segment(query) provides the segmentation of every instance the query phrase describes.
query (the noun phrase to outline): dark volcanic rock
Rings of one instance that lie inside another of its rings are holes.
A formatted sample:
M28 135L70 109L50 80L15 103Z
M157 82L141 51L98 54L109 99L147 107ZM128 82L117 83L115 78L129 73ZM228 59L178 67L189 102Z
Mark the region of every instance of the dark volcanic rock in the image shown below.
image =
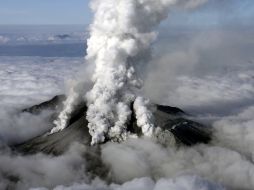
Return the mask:
M167 106L161 105L157 105L157 110L167 113L173 115L184 115L185 113L184 111L176 107Z
M174 120L169 120L164 126L164 130L168 129L174 136L177 142L182 143L189 146L200 143L204 143L208 144L211 139L211 137L212 131L208 128L204 126L199 123L189 120L182 118L178 118Z
M49 135L45 134L30 140L22 144L16 145L14 148L19 151L28 154L43 152L47 154L52 154L57 155L61 154L67 150L70 145L74 142L78 142L83 144L89 146L91 141L91 137L89 133L87 125L88 123L86 119L85 115L87 108L85 103L80 103L75 109L70 118L68 127L60 132ZM164 132L170 132L174 136L177 143L189 146L199 143L208 143L211 139L212 134L210 129L206 127L199 123L186 119L186 114L180 109L175 107L156 105L157 109L154 113L156 125L160 126ZM54 117L57 115L57 108L62 107L62 102L66 97L62 95L55 97L49 101L43 103L23 110L32 113L36 114L45 109L56 110ZM133 114L130 121L128 125L128 130L133 133L137 134L138 136L142 135L139 127L137 127L135 115Z
M59 34L54 37L56 37L63 40L64 39L70 38L71 36L67 34Z
M50 100L37 105L35 105L31 107L23 109L22 112L28 112L34 114L36 114L42 111L47 109L52 110L56 110L59 108L57 107L62 107L62 103L65 99L66 97L63 95L59 95L54 97Z
M50 135L46 134L42 135L22 144L18 145L17 148L19 151L30 154L34 153L41 152L48 154L60 155L61 154L67 150L71 143L76 142L83 143L81 144L89 145L90 143L91 138L87 127L87 121L84 115L82 117L65 129L59 132Z

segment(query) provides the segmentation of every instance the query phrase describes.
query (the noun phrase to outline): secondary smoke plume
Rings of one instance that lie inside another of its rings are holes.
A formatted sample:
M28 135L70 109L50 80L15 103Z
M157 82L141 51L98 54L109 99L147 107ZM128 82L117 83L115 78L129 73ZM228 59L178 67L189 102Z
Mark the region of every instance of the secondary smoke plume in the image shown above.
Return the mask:
M103 142L107 138L118 141L125 140L128 136L126 125L131 115L130 104L136 99L135 90L143 86L140 79L136 74L136 68L140 65L145 63L145 59L148 55L152 43L156 38L156 28L167 16L171 7L176 6L180 6L186 8L193 8L205 2L205 0L106 0L92 0L91 7L95 15L94 20L90 27L90 37L87 42L88 45L86 58L87 62L96 64L92 79L94 86L86 95L86 100L88 105L87 118L89 122L89 130L92 137L92 144ZM151 112L146 108L145 101L137 100L138 107L141 107L142 111L136 106L135 111L138 118L138 123L145 135L151 135L153 129L153 125L151 117ZM58 130L53 129L53 133L66 127L67 120L66 113L60 113L60 121L56 122L56 129ZM70 105L75 97L70 96L65 103L65 107L72 108Z

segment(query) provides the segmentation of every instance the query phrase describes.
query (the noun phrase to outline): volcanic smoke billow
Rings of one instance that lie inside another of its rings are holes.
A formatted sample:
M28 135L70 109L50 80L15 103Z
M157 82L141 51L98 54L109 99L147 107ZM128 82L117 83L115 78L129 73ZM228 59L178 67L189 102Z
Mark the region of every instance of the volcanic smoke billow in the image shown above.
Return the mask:
M96 64L92 78L93 88L84 96L88 106L87 116L89 131L92 137L92 144L100 143L105 141L105 139L110 139L114 141L121 141L126 139L129 135L127 131L127 125L132 113L131 108L131 104L133 104L138 126L142 129L143 135L151 137L154 132L153 115L147 106L148 101L141 97L137 97L135 91L142 86L142 81L137 75L136 69L140 65L146 63L146 59L149 55L151 44L156 38L156 29L161 22L166 19L169 12L172 7L194 8L207 0L109 0L92 0L91 7L95 14L94 20L90 27L90 37L87 42L88 47L87 50L86 63ZM56 132L65 128L68 120L68 116L73 110L77 97L80 97L79 92L74 90L67 98L64 109L55 122L56 126L51 132Z

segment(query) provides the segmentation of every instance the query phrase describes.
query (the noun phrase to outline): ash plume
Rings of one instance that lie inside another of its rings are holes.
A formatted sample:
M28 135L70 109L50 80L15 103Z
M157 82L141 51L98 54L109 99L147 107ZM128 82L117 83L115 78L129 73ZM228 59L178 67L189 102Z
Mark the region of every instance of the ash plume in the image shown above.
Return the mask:
M171 8L178 6L185 8L193 8L205 2L205 0L160 0L156 1L150 0L92 0L91 7L95 15L93 23L90 26L90 37L87 42L88 47L87 50L86 62L95 64L94 72L92 77L93 87L85 96L88 105L87 118L89 122L89 131L92 137L92 144L104 142L106 138L118 141L124 140L128 137L127 124L130 118L131 114L130 104L136 99L136 90L142 87L142 81L136 73L136 68L146 63L146 58L149 54L151 45L157 37L156 29L163 20L166 19ZM150 135L154 124L152 122L151 113L146 106L144 101L137 101L142 110L142 114L136 113L137 118L141 115L141 119L138 118L138 125L145 131L144 135ZM55 122L56 128L51 131L53 132L64 129L66 125L67 116L72 107L71 105L76 97L70 96L65 103L66 109L60 114L59 121Z

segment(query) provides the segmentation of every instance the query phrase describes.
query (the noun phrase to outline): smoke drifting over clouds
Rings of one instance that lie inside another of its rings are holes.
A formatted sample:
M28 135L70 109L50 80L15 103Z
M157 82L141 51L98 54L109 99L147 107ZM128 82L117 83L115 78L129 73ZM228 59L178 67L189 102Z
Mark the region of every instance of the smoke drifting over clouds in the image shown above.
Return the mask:
M252 36L253 28L240 28L235 29L229 28L201 29L176 27L175 31L167 33L163 33L155 46L156 52L146 71L146 78L145 82L144 93L155 102L170 105L180 106L192 112L219 114L225 115L235 111L239 111L243 107L253 103L253 95L254 84L253 77L254 59L253 52L254 42Z

